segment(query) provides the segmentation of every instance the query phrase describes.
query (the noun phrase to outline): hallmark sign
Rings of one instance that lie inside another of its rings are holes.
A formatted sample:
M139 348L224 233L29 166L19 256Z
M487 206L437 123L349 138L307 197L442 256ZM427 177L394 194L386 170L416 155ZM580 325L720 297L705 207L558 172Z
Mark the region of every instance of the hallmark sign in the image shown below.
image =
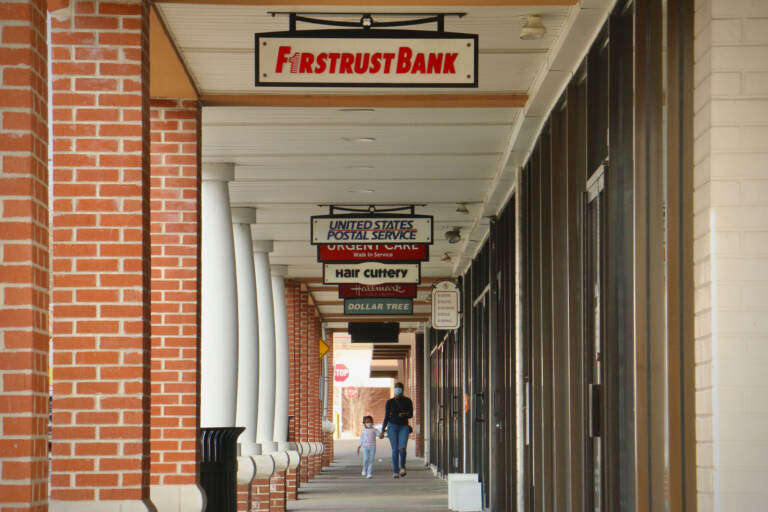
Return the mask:
M388 283L409 283L418 284L420 280L420 263L397 263L366 262L362 263L323 263L323 284L340 284L353 283L369 285L378 285Z
M311 243L317 245L354 243L393 244L432 244L433 238L432 216L416 215L376 216L354 214L350 215L311 216Z
M415 298L417 295L417 284L394 284L372 285L348 284L340 284L338 292L339 298Z
M256 86L365 86L478 87L477 63L478 46L476 34L434 33L423 31L375 30L329 30L262 33L255 34Z

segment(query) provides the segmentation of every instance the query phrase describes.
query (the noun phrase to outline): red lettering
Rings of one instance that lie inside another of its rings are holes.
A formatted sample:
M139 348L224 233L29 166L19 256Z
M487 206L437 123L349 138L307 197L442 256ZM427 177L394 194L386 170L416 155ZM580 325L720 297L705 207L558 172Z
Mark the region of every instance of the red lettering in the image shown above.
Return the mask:
M370 73L374 74L378 73L381 68L381 62L380 62L382 54L379 52L375 52L371 58L371 62Z
M325 53L320 53L317 58L316 63L316 65L314 71L316 73L323 73L325 70L326 66L327 54Z
M356 74L363 74L367 71L369 64L370 54L368 53L361 54L360 52L355 55L354 70Z
M395 56L395 54L391 53L385 53L383 56L385 61L384 68L384 73L386 74L390 73L390 69L391 63Z
M288 63L287 55L291 52L291 46L280 46L278 52L275 73L281 73L284 64Z
M430 53L429 55L427 67L427 73L440 73L442 66L443 53Z
M343 53L341 56L341 60L339 68L339 73L341 74L343 73L352 74L352 67L354 60L354 56L350 53Z
M456 72L454 66L456 60L458 56L458 53L449 53L445 55L445 59L442 72L447 73L455 74Z
M340 54L338 53L330 53L329 56L331 61L329 71L331 73L335 73L336 71L336 63L340 56Z
M311 67L314 60L314 56L312 53L304 52L301 54L301 58L299 70L300 73L312 73Z
M410 60L413 54L412 50L407 47L400 47L398 53L398 57L396 69L396 73L400 74L407 73L411 66Z
M419 53L415 56L411 72L412 74L419 73L425 73L425 58L423 53Z

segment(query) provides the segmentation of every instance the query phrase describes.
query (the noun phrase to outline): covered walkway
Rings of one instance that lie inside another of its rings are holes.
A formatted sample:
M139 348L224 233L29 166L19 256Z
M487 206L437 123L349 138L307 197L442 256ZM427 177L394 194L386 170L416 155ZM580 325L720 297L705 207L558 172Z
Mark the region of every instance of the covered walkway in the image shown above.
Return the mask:
M334 444L334 451L336 455L334 462L312 481L300 488L299 499L288 503L287 511L363 511L370 512L395 510L412 511L447 511L447 483L435 477L429 469L425 467L423 458L413 457L409 449L408 475L404 478L396 480L391 477L390 451L387 439L378 441L377 450L377 460L374 470L374 478L369 480L360 477L361 459L355 453L357 440L337 440Z

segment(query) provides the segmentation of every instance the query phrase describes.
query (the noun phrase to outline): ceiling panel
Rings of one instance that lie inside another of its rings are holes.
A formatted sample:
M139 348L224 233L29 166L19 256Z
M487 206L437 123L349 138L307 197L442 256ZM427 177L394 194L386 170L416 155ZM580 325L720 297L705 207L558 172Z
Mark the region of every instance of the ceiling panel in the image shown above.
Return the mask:
M395 124L399 125L474 124L513 124L521 109L511 108L460 108L446 109L424 108L394 108L376 109L354 108L312 108L314 109L281 107L262 108L256 107L245 108L241 107L210 107L204 109L202 119L205 126L222 125L263 125L267 126L284 125L332 125L336 124L351 125L390 125Z

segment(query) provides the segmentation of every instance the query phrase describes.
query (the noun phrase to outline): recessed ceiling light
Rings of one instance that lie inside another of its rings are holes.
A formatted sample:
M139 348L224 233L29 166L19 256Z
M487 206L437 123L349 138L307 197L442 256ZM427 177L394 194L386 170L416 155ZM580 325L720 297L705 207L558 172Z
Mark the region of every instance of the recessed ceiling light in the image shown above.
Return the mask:
M357 138L349 137L344 137L341 139L347 142L352 142L369 143L374 142L377 140L373 137L355 137Z
M375 166L369 165L349 165L344 167L347 169L362 170L371 170L375 169Z
M346 192L351 193L371 194L375 192L374 191L373 189L352 189L354 190L349 190Z
M523 20L524 25L520 33L520 39L527 40L541 39L546 33L546 28L543 24L539 15L526 15L521 17L522 22Z
M342 109L338 109L338 111L343 112L373 112L376 110L373 108L340 108Z

